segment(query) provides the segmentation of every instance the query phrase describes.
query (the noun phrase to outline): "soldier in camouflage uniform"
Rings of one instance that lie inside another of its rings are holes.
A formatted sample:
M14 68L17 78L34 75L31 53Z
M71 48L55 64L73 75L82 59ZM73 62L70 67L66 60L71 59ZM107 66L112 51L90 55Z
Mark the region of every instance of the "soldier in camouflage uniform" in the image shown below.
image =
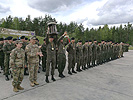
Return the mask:
M87 69L91 66L89 65L88 64L88 41L85 41L85 44L83 46L83 62L84 68L82 69ZM86 66L87 64L87 68Z
M21 49L22 45L23 42L19 40L18 41L17 39L16 44L17 47L11 51L10 58L10 67L12 70L13 79L12 84L14 88L13 89L14 92L18 92L19 90L23 90L24 88L20 86L21 83L23 79L24 73L24 66L25 62L24 64L25 59L24 61L25 57L25 53L23 49L22 48Z
M97 61L97 65L101 64L101 43L99 42L97 46L97 59L96 57Z
M96 46L97 41L95 39L92 45L92 65L93 67L96 66L96 57L97 53L96 55L97 51L96 53L97 44Z
M72 36L71 41L67 46L68 58L68 74L72 75L72 73L77 73L74 69L75 68L76 58L76 50L75 37L74 39ZM71 71L72 68L72 72Z
M37 83L37 76L39 65L39 56L43 56L41 51L39 47L37 47L39 46L35 44L36 38L36 36L32 36L30 40L30 44L27 45L25 51L27 55L28 66L29 70L29 79L31 83L30 84L32 87L36 85L39 85L39 83Z
M4 40L3 38L0 38L0 62L1 70L3 70L4 66L4 54L3 50ZM1 73L1 72L0 71L0 73Z
M9 79L8 75L10 75L9 70L9 63L10 55L11 51L15 48L13 43L12 42L12 38L14 38L10 36L6 39L8 39L8 42L4 44L3 48L4 54L4 70L5 80L8 81Z
M45 39L43 40L44 42L41 47L42 55L43 53L42 62L42 71L45 72L46 70L46 64L47 54L46 50L47 46L46 48L46 43Z
M46 50L47 54L47 58L46 69L46 77L45 81L48 83L49 83L49 79L48 79L50 68L50 63L51 65L51 76L52 74L51 80L56 81L54 77L54 73L56 64L56 46L54 41L54 37L49 35L49 33L47 33L46 38L46 43L47 47L46 45L47 49L46 48L47 52Z
M76 47L76 57L77 67L77 71L80 72L81 71L80 67L83 67L81 68L85 70L85 66L83 62L84 58L83 60L83 49L82 42L83 41L79 40Z
M93 41L89 40L88 49L88 66L90 69L91 65L90 65L92 61L92 48L91 44L92 46L92 42Z
M121 42L119 46L120 46L119 49L120 47L119 56L122 57L123 57L123 43Z
M58 49L57 54L57 61L58 67L59 77L64 78L65 76L63 74L64 68L65 70L66 62L66 57L65 52L66 54L65 48L65 44L64 46L63 39L65 35L66 37L67 32L63 32L65 33L57 40L57 45Z
M27 55L25 53L25 61L26 59L25 64L24 71L24 75L29 75L28 73L28 69L27 65L28 67L27 60ZM25 36L21 36L20 38L23 43L22 45L22 49L25 50L25 49L28 44L29 43L25 42Z

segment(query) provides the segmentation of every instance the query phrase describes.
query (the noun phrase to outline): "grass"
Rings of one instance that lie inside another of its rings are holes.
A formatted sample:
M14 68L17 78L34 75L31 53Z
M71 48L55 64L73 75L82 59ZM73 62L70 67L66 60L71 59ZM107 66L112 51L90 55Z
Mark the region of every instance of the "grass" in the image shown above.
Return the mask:
M5 34L0 34L0 39L1 37L5 37L12 36L13 38L17 38L17 35L13 35ZM43 41L44 37L37 36L38 40L39 38L40 44L43 44ZM30 39L31 36L25 36Z
M133 50L133 46L132 48L130 45L129 50Z

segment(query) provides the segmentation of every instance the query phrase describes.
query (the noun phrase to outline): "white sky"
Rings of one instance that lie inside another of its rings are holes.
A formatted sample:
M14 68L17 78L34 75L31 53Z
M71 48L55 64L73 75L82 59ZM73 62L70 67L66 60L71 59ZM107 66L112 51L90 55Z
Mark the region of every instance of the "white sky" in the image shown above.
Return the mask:
M114 25L117 26L123 23L132 22L133 22L133 16L132 18L133 12L133 0L63 0L65 1L61 0L0 0L0 19L3 18L5 18L10 15L14 17L16 16L18 17L22 17L24 18L28 16L26 15L31 15L31 18L42 16L42 18L46 14L52 15L52 17L56 18L57 21L60 22L70 23L71 21L75 21L78 23L84 23L82 24L86 27L92 28L92 27L96 28L100 25L102 26L105 24L109 24L110 26Z

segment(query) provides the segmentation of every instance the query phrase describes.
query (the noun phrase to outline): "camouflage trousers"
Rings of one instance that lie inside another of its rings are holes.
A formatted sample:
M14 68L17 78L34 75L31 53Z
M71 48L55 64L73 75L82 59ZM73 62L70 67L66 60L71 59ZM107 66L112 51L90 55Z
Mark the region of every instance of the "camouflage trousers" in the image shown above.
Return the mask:
M68 54L68 68L69 72L70 70L75 68L76 59L74 55L70 54Z
M77 57L77 70L80 70L80 67L84 65L84 61L83 63L84 59L81 57Z
M87 63L88 66L88 58L89 57L85 56L83 58L83 64L85 67Z
M47 55L45 54L43 54L42 61L42 68L43 70L46 69L46 63Z
M1 68L4 68L4 54L3 56L0 52L0 64Z
M55 75L54 74L56 63L56 56L54 54L53 57L49 56L47 56L46 71L46 76L49 76L50 66L51 63L51 75Z
M58 69L59 74L62 74L65 68L66 64L66 55L64 54L58 54L57 57Z
M89 67L92 60L92 55L88 55L88 65Z
M5 54L4 59L4 75L9 75L9 62L10 58L9 60L10 56L10 55Z
M33 82L37 80L37 75L39 67L39 63L35 63L35 65L33 62L32 64L28 64L29 74L29 79L32 83Z
M24 73L24 68L22 67L15 67L17 68L13 68L12 71L13 79L12 84L13 86L17 86L20 85L23 79Z

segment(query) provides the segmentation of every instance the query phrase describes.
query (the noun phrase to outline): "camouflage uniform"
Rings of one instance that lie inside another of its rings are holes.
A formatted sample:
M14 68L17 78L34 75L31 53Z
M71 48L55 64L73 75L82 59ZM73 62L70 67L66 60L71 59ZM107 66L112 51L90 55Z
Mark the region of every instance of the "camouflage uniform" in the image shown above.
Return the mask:
M76 44L71 42L67 45L68 59L68 72L70 72L71 68L73 72L74 71L76 60Z
M96 57L97 61L97 65L101 64L101 46L99 45L97 45L97 59Z
M14 44L12 43L7 43L9 42L5 43L3 47L4 55L4 75L9 75L9 64L10 54L11 52L14 48Z
M65 70L66 61L66 57L65 53L66 53L64 44L59 41L61 40L65 37L63 36L62 36L58 39L57 44L58 47L57 56L58 70L60 76L64 76L63 74L64 68Z
M89 45L85 44L83 46L83 65L86 66L86 64L88 68L89 67L88 64L88 46Z
M47 47L46 51L47 53L47 57L46 70L46 76L49 76L50 66L51 63L51 73L52 77L54 74L56 63L56 46L54 42L53 40L53 42L49 42L49 37L47 33L46 39L46 43Z
M94 42L92 45L92 66L93 66L97 65L95 64L96 60L96 54L97 56L96 52L97 54L96 50L97 46Z
M12 84L15 88L16 87L21 84L22 80L23 80L24 72L24 66L25 62L24 64L25 60L24 61L25 57L25 53L23 49L22 48L20 49L16 48L14 49L13 49L10 55L10 67L12 70L13 80Z
M1 43L0 46L0 64L2 70L4 67L4 56L3 47L4 43Z
M82 45L78 45L77 43L76 50L76 57L77 67L77 71L80 71L80 68L82 65L82 69L86 69L84 68L85 66L83 62L84 61L83 56L83 46Z
M37 81L37 76L39 64L39 56L36 55L37 52L41 52L38 46L39 45L34 44L34 45L30 43L30 44L27 45L25 50L27 57L28 66L29 72L29 79L31 82L32 83L36 81Z
M88 45L88 67L90 67L90 63L92 62L92 49L91 45Z
M43 43L41 47L42 55L43 53L42 62L42 71L45 71L46 69L46 63L47 55L46 48L47 48L45 43Z

